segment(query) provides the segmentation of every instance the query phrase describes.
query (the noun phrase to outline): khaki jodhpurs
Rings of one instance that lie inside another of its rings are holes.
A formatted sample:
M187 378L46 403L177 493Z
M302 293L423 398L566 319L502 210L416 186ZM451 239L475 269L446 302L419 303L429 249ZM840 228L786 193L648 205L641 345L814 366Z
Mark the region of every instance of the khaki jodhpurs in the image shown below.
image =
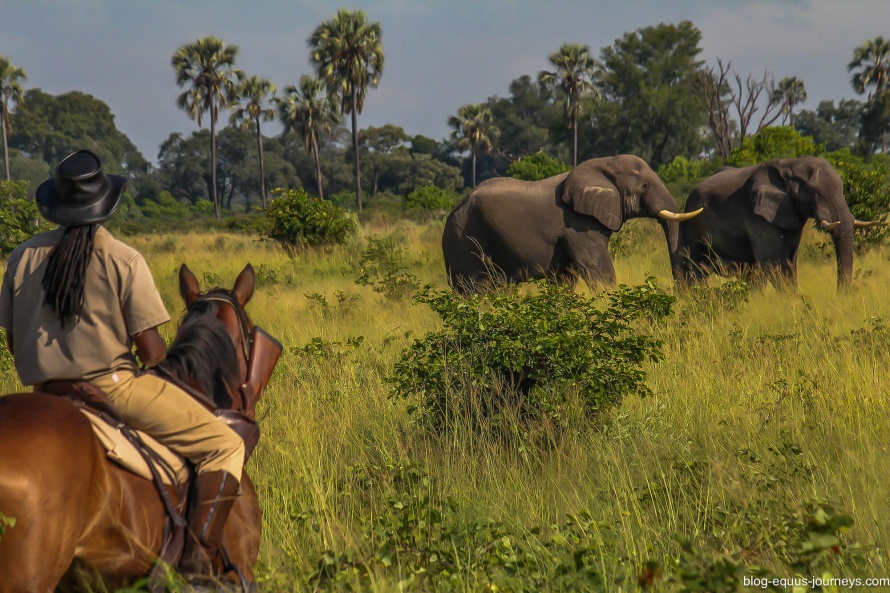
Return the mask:
M89 380L106 393L113 407L123 421L135 428L144 431L175 452L195 464L197 473L225 470L240 482L244 458L244 442L233 430L184 391L152 374L135 375L129 371L117 371Z

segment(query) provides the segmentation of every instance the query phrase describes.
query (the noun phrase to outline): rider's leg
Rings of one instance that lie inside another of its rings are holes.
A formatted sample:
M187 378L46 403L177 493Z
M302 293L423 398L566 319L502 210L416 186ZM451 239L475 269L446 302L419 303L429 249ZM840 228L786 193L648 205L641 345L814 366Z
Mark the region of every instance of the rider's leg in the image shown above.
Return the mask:
M244 459L244 445L242 439L222 421L185 392L151 374L135 376L131 373L119 372L106 375L91 381L106 392L112 405L124 421L132 426L149 434L195 464L197 475L192 492L189 516L189 531L181 565L184 574L191 576L213 576L212 566L220 547L226 519L239 492L239 485Z

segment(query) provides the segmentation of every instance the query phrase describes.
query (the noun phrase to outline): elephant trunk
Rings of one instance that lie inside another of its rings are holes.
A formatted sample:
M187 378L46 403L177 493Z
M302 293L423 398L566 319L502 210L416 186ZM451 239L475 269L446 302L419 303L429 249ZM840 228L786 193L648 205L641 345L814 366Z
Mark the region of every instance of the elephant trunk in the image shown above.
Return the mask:
M672 275L676 278L678 267L683 263L679 253L680 233L680 222L673 220L666 220L662 218L658 218L658 222L662 227L668 246L670 263L672 270Z
M843 291L849 288L852 280L853 260L853 227L852 220L844 220L841 225L832 230L832 236L835 247L837 263L837 285L839 291Z

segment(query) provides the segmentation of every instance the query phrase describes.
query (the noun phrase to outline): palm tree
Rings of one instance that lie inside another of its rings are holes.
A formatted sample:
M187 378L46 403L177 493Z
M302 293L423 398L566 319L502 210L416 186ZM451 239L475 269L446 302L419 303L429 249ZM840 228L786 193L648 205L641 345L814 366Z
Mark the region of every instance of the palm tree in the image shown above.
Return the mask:
M876 98L880 96L887 90L890 83L890 40L885 40L881 35L872 40L868 40L861 46L855 49L853 59L847 66L848 71L852 73L851 82L854 89L859 95L868 91L868 102L873 105ZM885 130L881 130L882 151L886 152Z
M581 97L588 96L599 97L600 93L593 80L598 68L598 64L591 54L588 46L571 43L564 43L557 52L550 55L548 59L555 68L555 72L541 71L538 76L539 82L543 85L552 85L561 88L566 96L565 108L569 121L569 126L573 131L573 166L577 166L578 148L578 119L582 112Z
M773 91L770 101L773 104L781 105L780 111L783 115L783 125L786 124L793 126L793 108L807 100L807 94L804 83L796 77L787 77L780 80L778 86Z
M228 45L214 36L208 36L180 46L172 57L171 64L175 70L178 87L189 86L177 99L177 105L201 126L204 112L210 113L212 199L216 218L220 216L219 203L217 192L216 125L221 107L225 107L233 97L236 83L242 76L241 72L233 67L238 51L238 45Z
M351 114L356 198L357 210L362 211L357 116L363 109L365 96L368 88L376 88L384 67L384 57L382 49L380 23L367 23L365 13L361 9L354 12L341 8L334 18L319 25L313 32L308 41L310 49L310 61L315 65L318 77L325 82L328 94L340 98L341 112Z
M869 99L887 89L890 78L890 40L884 40L881 35L872 40L867 40L864 45L854 50L854 58L847 66L848 71L852 73L851 83L855 91L859 94L864 94L870 87L874 88L869 93Z
M9 109L11 104L20 103L24 94L24 90L21 84L27 77L24 69L13 65L6 57L0 55L0 127L2 131L6 180L11 180L8 150L8 133L11 133L11 126L9 120Z
M495 126L491 124L493 117L492 111L488 107L478 104L469 104L459 108L456 116L451 116L448 121L449 126L455 128L451 137L457 141L457 146L461 151L470 150L472 160L472 187L476 188L476 154L490 152L492 148L492 140L497 138L500 134L500 130Z
M324 94L326 83L310 75L301 75L299 86L289 85L285 88L285 97L277 100L280 120L285 125L285 131L292 130L303 137L307 154L312 154L315 161L318 196L323 199L323 187L320 163L319 140L322 132L330 132L339 119L339 106L337 97Z
M234 106L230 121L233 125L241 122L244 129L248 128L251 122L255 123L257 132L262 208L266 209L266 196L264 170L263 145L260 124L260 120L267 121L272 121L276 115L275 109L271 107L263 107L267 100L273 101L276 88L272 82L266 79L253 76L242 81L237 90L237 97L242 103Z

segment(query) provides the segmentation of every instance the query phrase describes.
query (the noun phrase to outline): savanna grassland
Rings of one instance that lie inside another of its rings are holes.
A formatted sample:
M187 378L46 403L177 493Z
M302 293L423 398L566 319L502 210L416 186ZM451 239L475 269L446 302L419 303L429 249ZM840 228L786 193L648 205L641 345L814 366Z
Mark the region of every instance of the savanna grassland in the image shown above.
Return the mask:
M879 249L856 256L853 289L847 294L836 294L834 249L820 247L820 236L808 228L799 260L800 291L780 293L771 288L749 294L714 278L709 289L678 296L672 316L639 327L663 341L663 361L645 363L650 397L627 396L620 407L598 420L532 440L455 429L440 437L421 430L410 411L415 402L392 398L387 378L406 345L441 326L437 316L408 297L389 298L355 282L369 238L391 237L402 250L403 266L421 282L446 287L440 244L442 219L425 222L376 219L345 245L290 254L274 243L246 235L206 232L130 236L127 240L146 255L171 315L182 313L175 273L185 262L206 285L229 285L248 261L258 272L258 289L248 309L255 321L285 343L285 352L259 410L262 440L247 468L259 488L265 531L258 566L263 591L374 590L534 591L539 590L735 590L743 577L756 575L864 578L889 576L890 509L890 376L887 371L890 330L890 251ZM637 285L653 274L662 289L672 293L664 237L654 222L637 220L622 229L615 262L620 283ZM8 364L3 373L3 389L15 386Z

